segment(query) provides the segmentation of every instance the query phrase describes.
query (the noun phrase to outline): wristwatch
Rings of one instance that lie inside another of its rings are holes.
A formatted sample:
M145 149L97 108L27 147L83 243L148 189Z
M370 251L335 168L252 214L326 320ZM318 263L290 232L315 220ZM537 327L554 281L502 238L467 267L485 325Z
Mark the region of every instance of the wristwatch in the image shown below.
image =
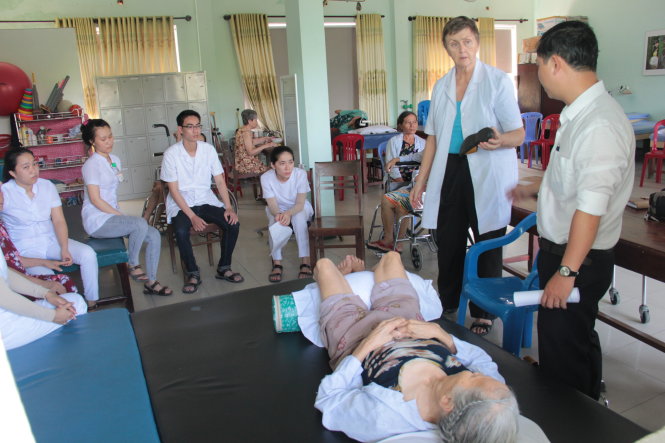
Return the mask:
M558 274L564 277L576 277L580 274L578 273L580 272L572 271L568 266L562 265L558 267Z

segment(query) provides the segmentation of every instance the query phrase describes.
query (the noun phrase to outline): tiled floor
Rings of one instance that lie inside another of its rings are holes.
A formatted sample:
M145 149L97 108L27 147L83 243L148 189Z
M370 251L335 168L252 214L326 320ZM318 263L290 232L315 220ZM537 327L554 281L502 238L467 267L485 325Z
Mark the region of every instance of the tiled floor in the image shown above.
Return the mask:
M648 429L655 430L665 426L665 355L598 321L596 330L600 334L604 357L604 374L611 408ZM214 279L215 267L208 266L205 247L194 248L202 271L203 283L195 295L181 294L182 278L179 267L176 274L172 273L167 242L163 241L160 268L157 278L174 289L174 295L169 297L147 296L142 294L140 284L132 282L136 311L199 298L203 298L269 284L267 277L270 270L270 261L266 237L257 235L255 229L265 226L266 220L263 205L252 200L249 188L245 198L241 198L239 204L239 215L241 223L240 237L233 258L233 269L245 276L245 282L237 284ZM611 305L607 297L600 302L600 309L665 341L665 284L654 280L648 282L648 303L651 309L651 322L646 325L640 324L638 311L641 295L641 276L621 268L617 270L617 287L621 295L621 303L615 306ZM290 241L285 250L285 279L297 278L297 251L295 241ZM436 256L423 246L424 265L419 275L435 280L437 275ZM381 194L380 187L371 187L364 197L366 224L370 223L372 214ZM102 287L110 293L119 292L114 272L108 268L100 275ZM121 208L128 214L140 214L143 201L121 201ZM644 188L634 187L634 196L646 196L660 188L652 179L647 181ZM525 242L519 242L506 251L507 256L523 254L526 249ZM487 338L500 345L502 329L499 321ZM524 350L523 354L537 357L537 341L535 336L532 348ZM345 254L347 250L339 249L326 254L336 260ZM403 256L407 270L414 272L409 253L405 252ZM379 260L372 252L367 251L367 264L372 265ZM534 175L534 170L526 170L521 166L521 174ZM640 163L636 168L637 178L641 169ZM215 247L215 258L219 257L219 250Z

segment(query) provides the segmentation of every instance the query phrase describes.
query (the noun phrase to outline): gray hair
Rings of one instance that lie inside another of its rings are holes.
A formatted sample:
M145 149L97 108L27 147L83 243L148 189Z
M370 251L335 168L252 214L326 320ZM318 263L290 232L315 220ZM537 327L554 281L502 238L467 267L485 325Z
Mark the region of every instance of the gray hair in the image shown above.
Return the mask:
M256 111L255 111L251 109L246 109L241 112L241 116L243 124L243 125L247 125L248 124L250 120L256 120L258 116Z
M444 442L457 443L475 443L516 442L517 438L519 409L514 393L509 389L488 391L480 389L470 389L454 388L452 393L453 408L451 412L443 416L438 423Z

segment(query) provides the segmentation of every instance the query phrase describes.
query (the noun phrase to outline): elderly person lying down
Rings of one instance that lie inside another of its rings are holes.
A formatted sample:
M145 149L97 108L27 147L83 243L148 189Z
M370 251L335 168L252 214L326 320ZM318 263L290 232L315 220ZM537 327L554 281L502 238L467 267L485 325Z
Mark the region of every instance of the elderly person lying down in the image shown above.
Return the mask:
M438 428L445 442L512 442L516 440L519 411L515 396L503 382L496 365L482 349L451 336L437 324L422 321L417 294L408 279L398 253L388 252L374 269L374 284L369 308L353 293L344 275L351 272L364 270L364 262L350 255L337 266L327 259L319 259L313 272L321 294L320 321L323 340L328 350L334 372L321 381L314 406L323 413L323 424L328 429L342 431L352 438L362 441L374 441L398 434Z

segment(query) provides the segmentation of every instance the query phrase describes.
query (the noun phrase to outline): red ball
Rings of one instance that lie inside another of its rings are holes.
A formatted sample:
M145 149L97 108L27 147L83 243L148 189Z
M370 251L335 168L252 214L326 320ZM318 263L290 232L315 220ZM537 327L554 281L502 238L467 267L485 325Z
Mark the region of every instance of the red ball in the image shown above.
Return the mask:
M6 116L16 112L19 106L25 89L31 87L31 83L27 74L17 66L6 62L0 62L0 116Z

